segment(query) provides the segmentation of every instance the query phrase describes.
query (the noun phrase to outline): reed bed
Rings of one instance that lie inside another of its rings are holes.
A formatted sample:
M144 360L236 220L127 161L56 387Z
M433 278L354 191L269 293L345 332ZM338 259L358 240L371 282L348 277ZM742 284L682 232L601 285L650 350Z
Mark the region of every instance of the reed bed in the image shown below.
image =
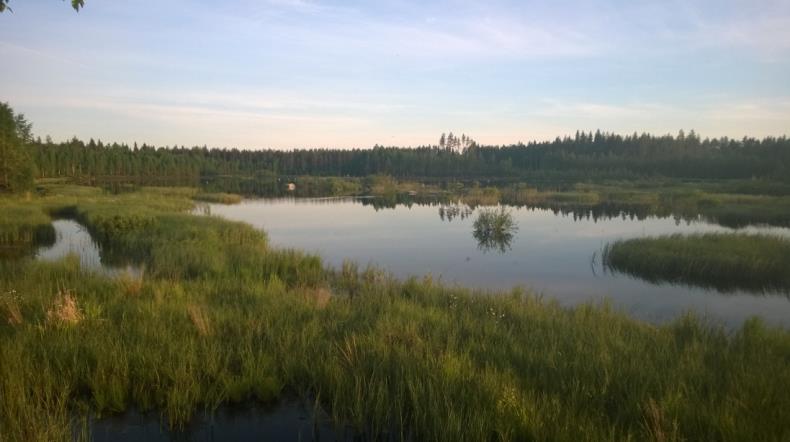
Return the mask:
M608 244L603 249L603 262L607 269L628 274L654 282L678 283L713 288L723 291L743 290L763 292L777 292L790 293L790 239L778 236L740 233L707 233L709 234L673 235L623 240Z

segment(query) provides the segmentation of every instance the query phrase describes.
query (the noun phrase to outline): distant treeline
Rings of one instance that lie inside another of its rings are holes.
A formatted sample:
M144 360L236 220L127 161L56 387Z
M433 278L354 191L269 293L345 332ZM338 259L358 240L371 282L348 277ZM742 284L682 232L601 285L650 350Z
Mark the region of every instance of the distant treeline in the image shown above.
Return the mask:
M131 178L186 182L218 176L344 176L359 177L380 174L401 178L518 178L562 176L578 179L610 178L619 179L657 176L694 179L762 178L787 180L790 175L790 142L789 138L700 139L693 131L687 135L681 132L676 136L630 135L579 132L573 137L558 138L554 141L498 146L468 145L461 149L436 146L405 148L376 146L370 149L257 150L220 149L201 147L186 148L182 147L158 148L146 145L105 144L91 140L87 143L76 139L61 143L34 141L29 147L40 178L70 177Z

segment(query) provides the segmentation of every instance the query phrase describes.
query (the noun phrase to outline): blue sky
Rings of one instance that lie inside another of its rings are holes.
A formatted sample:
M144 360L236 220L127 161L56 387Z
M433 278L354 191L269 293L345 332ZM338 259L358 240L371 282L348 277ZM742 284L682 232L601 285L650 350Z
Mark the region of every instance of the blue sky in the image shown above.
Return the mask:
M0 14L0 101L6 101L33 122L36 134L60 140L73 136L161 145L201 145L249 148L345 147L433 144L444 130L470 134L481 143L494 144L552 138L579 130L668 133L693 129L705 136L758 136L790 134L790 0L627 0L487 1L424 1L198 0L89 0L79 14L59 0L10 0L14 13Z

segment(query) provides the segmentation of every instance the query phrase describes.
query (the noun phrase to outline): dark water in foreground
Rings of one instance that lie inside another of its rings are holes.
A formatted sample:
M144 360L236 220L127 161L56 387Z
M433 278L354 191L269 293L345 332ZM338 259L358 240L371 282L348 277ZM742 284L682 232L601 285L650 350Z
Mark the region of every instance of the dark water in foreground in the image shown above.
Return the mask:
M617 239L676 233L736 231L704 220L685 221L669 217L649 217L641 220L627 216L592 219L581 213L561 214L545 209L507 207L517 225L512 241L503 248L484 248L473 235L473 223L480 210L463 205L430 204L379 208L364 198L312 198L308 199L272 199L250 200L237 205L209 205L210 213L229 219L246 222L266 230L273 245L300 249L319 253L329 265L340 266L345 259L378 265L400 277L430 274L446 283L479 288L507 289L524 285L566 306L609 299L617 307L638 318L657 323L668 321L687 311L692 310L731 327L737 326L751 316L760 316L770 324L790 326L790 294L758 294L739 291L721 293L714 290L666 284L657 285L621 274L604 273L600 263L600 250L606 243ZM737 231L767 233L790 236L790 228L752 226Z
M211 414L199 413L185 428L178 430L168 429L166 423L161 422L158 415L154 413L143 414L133 411L91 422L91 440L95 442L157 442L180 441L200 442L283 441L339 441L354 440L354 432L334 428L326 414L316 410L304 401L292 400L271 407L253 406L245 406L237 408L223 407Z

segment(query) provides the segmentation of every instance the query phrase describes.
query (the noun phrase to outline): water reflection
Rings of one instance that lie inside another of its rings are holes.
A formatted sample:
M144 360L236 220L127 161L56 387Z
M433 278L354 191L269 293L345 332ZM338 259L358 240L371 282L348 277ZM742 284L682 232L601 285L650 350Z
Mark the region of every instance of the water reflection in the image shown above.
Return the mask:
M103 261L101 251L99 246L84 227L75 221L63 219L53 221L52 225L55 232L55 240L53 244L39 248L35 254L36 259L43 261L58 261L70 255L78 257L81 269L95 271L112 276L123 274L139 277L143 273L143 269L139 266L127 263L117 263L109 264Z
M397 204L384 210L375 198L347 198L247 200L236 206L211 205L211 214L249 223L266 230L273 245L300 249L320 254L328 265L339 268L347 258L363 265L375 264L401 278L429 274L441 278L445 283L485 289L509 289L515 286L526 286L567 306L610 298L615 306L650 322L664 322L692 310L721 322L736 326L751 316L760 316L770 323L790 326L790 299L784 296L755 296L740 290L726 297L711 289L670 285L657 285L622 274L594 273L590 258L607 243L616 240L656 235L736 231L790 236L789 228L756 226L734 229L713 223L700 216L639 216L627 210L584 211L576 213L567 208L518 207L505 205L518 229L503 253L485 253L474 234L474 222L483 206L473 210L457 200L439 199L425 203Z
M438 210L440 219L444 221L452 222L455 218L463 220L472 215L474 211L472 208L464 204L455 203L453 204L441 204Z
M158 414L130 411L123 414L94 421L90 424L91 440L96 442L151 441L199 441L203 442L218 441L257 441L261 440L284 441L336 441L357 440L354 431L335 429L326 413L303 401L294 400L283 402L274 406L268 406L243 404L235 407L225 406L212 413L199 413L182 429L168 429L166 422L162 422Z
M50 223L46 225L28 226L19 227L15 232L0 232L0 260L7 259L19 259L28 256L34 255L37 248L54 245L56 238L56 232Z
M763 207L739 208L699 205L684 206L658 202L650 203L625 203L608 201L589 203L547 201L539 202L527 202L514 198L502 198L500 205L513 208L535 210L546 210L557 216L569 217L577 221L606 221L616 219L635 221L644 221L652 218L671 219L676 225L700 223L714 224L733 229L764 226L781 228L785 229L790 228L790 213L776 213ZM450 221L457 218L463 219L471 215L475 209L486 206L466 204L462 198L449 194L429 194L423 195L394 194L385 196L300 197L261 198L257 201L287 201L293 204L326 205L333 205L340 201L346 201L372 208L376 211L418 207L437 207L440 219Z
M497 209L481 209L473 225L473 237L477 240L478 248L484 252L493 251L497 251L502 254L511 249L511 243L518 228L510 212L503 207Z

